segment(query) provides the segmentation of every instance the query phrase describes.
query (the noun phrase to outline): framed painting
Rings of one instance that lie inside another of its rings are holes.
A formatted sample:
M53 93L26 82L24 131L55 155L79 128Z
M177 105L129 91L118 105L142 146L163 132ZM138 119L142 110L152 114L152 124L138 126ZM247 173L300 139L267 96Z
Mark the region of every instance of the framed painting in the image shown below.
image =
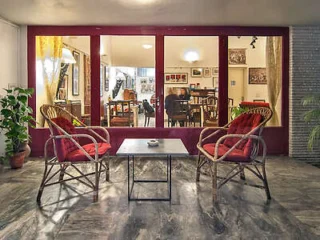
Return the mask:
M186 73L165 73L165 78L164 76L165 82L165 84L169 84L173 83L174 84L187 84L188 82L188 74Z
M75 51L73 51L73 56L76 61L77 62L72 65L72 95L74 96L78 96L79 94L79 87L80 75L79 77L80 69L80 53Z
M211 69L209 68L204 68L203 71L203 77L207 78L211 77Z
M67 100L68 98L68 76L66 73L63 77L58 90L57 99L62 100Z
M108 92L109 90L109 67L107 66L105 66L105 91Z
M229 49L228 52L228 61L230 65L245 65L246 63L246 49L244 48L238 49Z
M191 77L203 77L203 68L191 68Z
M219 68L217 67L213 67L212 70L212 76L217 76L219 73Z
M266 68L249 68L249 84L267 84Z

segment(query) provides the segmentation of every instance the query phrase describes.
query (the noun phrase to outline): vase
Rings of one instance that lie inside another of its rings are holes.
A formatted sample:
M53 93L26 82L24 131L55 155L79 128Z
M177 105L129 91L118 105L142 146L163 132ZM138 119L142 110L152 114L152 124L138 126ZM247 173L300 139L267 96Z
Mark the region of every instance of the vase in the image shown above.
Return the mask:
M25 151L21 151L17 153L16 153L12 156L9 158L10 162L10 165L12 169L22 168L21 167L23 166L25 155Z
M28 158L29 157L31 153L31 149L27 142L23 143L23 144L20 149L20 150L25 151L25 158Z

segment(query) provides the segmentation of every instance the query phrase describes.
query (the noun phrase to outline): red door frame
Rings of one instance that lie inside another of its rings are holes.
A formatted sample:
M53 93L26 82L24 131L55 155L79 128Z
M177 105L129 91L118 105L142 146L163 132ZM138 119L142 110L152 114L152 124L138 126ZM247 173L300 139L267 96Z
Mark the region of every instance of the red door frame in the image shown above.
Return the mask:
M100 57L99 53L100 45L100 35L152 35L156 37L155 49L156 55L156 94L160 100L159 107L157 109L156 128L113 128L108 128L111 138L111 143L113 147L111 154L114 154L122 142L124 138L168 138L172 137L181 138L185 144L190 154L197 155L196 145L201 128L164 128L164 101L163 97L164 79L164 36L219 36L219 117L219 124L222 125L227 122L228 114L228 80L228 36L282 36L283 41L282 82L282 127L267 127L264 131L264 137L267 143L269 154L288 154L289 130L289 27L226 27L192 26L156 27L122 26L28 26L28 86L35 89L34 97L29 100L29 104L34 110L36 106L36 55L35 36L90 36L91 62L91 77L92 81L91 92L91 118L92 124L100 125L100 108L96 107L100 105L100 95L95 93L100 91L100 82L93 79L100 79ZM50 134L47 128L29 130L33 140L31 144L32 152L32 156L43 156L43 151L44 143Z

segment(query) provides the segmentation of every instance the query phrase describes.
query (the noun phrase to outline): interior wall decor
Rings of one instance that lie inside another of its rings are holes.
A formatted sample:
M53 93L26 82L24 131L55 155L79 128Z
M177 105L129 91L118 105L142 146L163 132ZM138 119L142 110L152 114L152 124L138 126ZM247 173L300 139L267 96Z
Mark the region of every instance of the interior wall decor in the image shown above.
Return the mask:
M68 90L68 76L69 75L65 74L62 79L58 90L58 100L67 100L68 98L68 94L67 96Z
M213 67L212 70L212 76L218 76L219 72L219 68L217 67Z
M266 68L249 68L249 84L267 84Z
M105 79L104 76L104 65L102 64L100 64L100 97L104 96L103 95L103 83Z
M191 68L191 76L194 77L202 77L203 75L203 68Z
M76 61L77 62L72 65L72 94L73 96L77 96L79 95L79 91L80 71L80 53L76 51L73 51L73 54L74 58Z
M105 91L108 92L109 90L109 67L107 66L105 66Z
M188 82L188 74L186 73L165 73L165 84L176 83L183 84L187 84Z
M203 71L203 77L207 78L211 77L211 69L209 68L204 68Z
M84 104L86 105L90 105L91 101L91 71L90 62L90 58L88 55L84 55Z
M244 48L240 49L240 48L238 49L229 49L228 52L228 60L229 64L234 65L245 65L246 63L246 49Z

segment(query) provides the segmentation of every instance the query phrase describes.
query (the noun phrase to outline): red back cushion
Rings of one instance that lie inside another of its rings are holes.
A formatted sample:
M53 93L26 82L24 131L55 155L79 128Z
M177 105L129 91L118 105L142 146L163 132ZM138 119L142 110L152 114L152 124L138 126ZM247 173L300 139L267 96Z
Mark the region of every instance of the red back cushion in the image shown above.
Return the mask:
M61 138L63 139L56 139L55 141L57 153L58 160L61 162L65 160L68 153L69 153L78 149L78 148L72 141L72 140L65 138ZM75 128L69 120L63 117L58 117L56 118L50 119L65 131L70 134L76 134ZM63 133L53 126L53 133L55 136L59 135L63 135ZM77 142L78 142L78 138L74 138Z
M227 132L227 134L246 134L259 125L263 119L263 117L259 114L242 114L242 115L235 119L231 124ZM243 140L236 148L240 150L242 150L246 153L250 154L252 145L252 140ZM225 145L230 148L236 144L240 139L241 138L228 138L224 141L224 145Z

